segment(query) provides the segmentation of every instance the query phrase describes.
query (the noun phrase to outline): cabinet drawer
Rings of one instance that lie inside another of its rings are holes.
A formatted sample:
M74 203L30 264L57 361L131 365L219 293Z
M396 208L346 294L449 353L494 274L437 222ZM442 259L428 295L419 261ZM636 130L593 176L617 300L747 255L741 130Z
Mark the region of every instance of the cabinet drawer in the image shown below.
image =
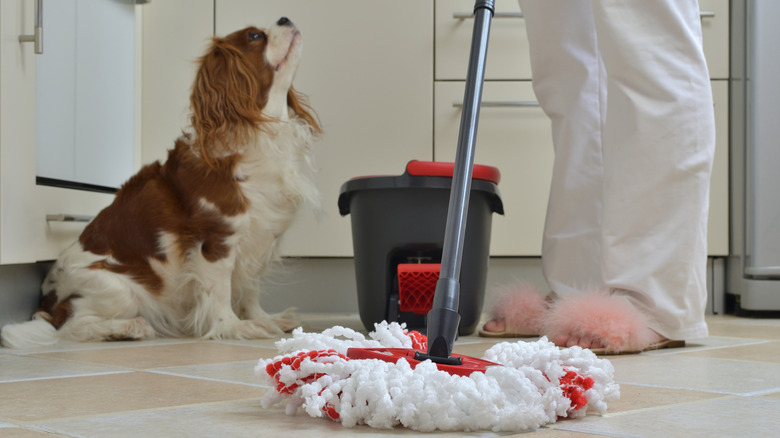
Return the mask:
M499 188L505 210L505 216L494 215L491 243L491 256L539 256L541 249L541 241L553 161L553 152L550 121L540 108L535 106L490 106L491 103L535 102L535 98L530 82L524 81L508 82L486 82L483 91L483 104L480 115L475 162L498 167L502 174ZM464 92L464 82L436 82L434 119L435 127L434 156L437 161L454 161L461 111L455 104L462 101Z
M495 0L497 16L492 20L485 76L487 80L516 79L531 79L529 60L528 46L524 18L515 16L521 12L517 0ZM473 18L459 18L460 16L472 14L474 7L474 0L435 0L435 76L437 80L465 80L473 27Z
M12 194L4 191L3 207L7 208L2 216L2 245L0 245L0 263L5 264L17 264L56 259L62 251L76 241L87 223L79 221L65 221L47 218L48 215L75 215L92 218L113 201L114 195L51 187L37 186L33 184L19 183Z
M505 208L505 216L494 215L491 243L491 256L532 256L539 255L554 155L552 146L550 122L540 108L515 106L499 107L489 106L494 102L532 102L535 98L529 82L487 82L484 87L475 158L475 162L499 167L502 176L499 188ZM727 255L729 250L728 235L728 82L712 81L717 133L710 197L708 247L710 255ZM434 156L437 161L454 161L461 111L454 103L463 101L464 82L437 82L435 88L435 133Z
M495 0L497 17L492 20L485 77L488 80L522 80L531 78L529 51L524 18L517 15L521 13L517 0ZM436 46L435 65L435 80L465 80L473 27L473 19L460 17L469 15L473 10L474 2L470 0L437 0L435 4L435 42ZM710 70L710 77L716 79L729 78L729 0L700 0L704 51Z

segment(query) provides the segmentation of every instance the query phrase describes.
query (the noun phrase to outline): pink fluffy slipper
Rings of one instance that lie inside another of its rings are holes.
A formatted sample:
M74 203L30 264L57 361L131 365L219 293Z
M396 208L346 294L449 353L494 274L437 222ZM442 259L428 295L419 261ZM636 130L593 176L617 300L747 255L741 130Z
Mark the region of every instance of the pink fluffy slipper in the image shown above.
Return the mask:
M484 328L480 330L479 335L485 337L503 338L514 337L534 337L540 335L548 304L544 297L534 285L522 281L515 284L505 286L499 291L499 296L494 302L490 312L490 318L494 321L503 320L505 328L501 331L489 331Z
M555 302L545 318L542 332L552 340L573 338L580 339L587 338L600 341L603 348L592 348L595 354L627 354L661 348L679 347L684 346L684 341L676 341L668 340L649 328L647 316L636 309L625 296L611 294L608 290L598 289L559 299Z

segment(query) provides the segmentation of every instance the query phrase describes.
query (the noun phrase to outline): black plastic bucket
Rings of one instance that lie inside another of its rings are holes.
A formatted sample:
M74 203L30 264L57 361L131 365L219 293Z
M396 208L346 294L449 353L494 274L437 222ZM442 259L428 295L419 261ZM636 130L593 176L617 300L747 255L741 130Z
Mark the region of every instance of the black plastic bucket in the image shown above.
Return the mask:
M413 161L407 164L406 172L399 176L373 176L353 178L342 185L338 202L341 215L351 214L352 233L360 319L368 330L374 330L374 324L383 320L405 322L410 329L425 329L425 315L417 311L405 310L399 294L398 265L415 263L428 264L440 264L454 163ZM503 206L497 186L501 175L495 167L474 165L460 280L459 313L461 317L458 333L463 336L473 333L479 322L485 291L492 220L492 213L503 214Z

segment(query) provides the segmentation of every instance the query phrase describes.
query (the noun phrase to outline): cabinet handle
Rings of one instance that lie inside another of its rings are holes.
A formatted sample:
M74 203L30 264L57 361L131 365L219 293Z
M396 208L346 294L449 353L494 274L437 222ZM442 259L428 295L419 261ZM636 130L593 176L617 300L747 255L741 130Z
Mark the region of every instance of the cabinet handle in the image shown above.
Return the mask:
M523 12L498 12L493 15L493 18L523 18ZM469 19L474 18L474 12L453 12L453 18L458 20Z
M46 222L90 222L95 217L88 215L64 214L46 214Z
M780 273L780 266L768 266L764 267L745 267L744 273L751 276L760 277L777 277Z
M524 18L523 12L504 12L502 13L495 13L493 18ZM474 18L474 14L471 12L453 12L453 18L460 20ZM712 18L716 16L715 12L711 11L701 11L700 14L701 18Z
M36 8L34 34L30 35L20 35L18 38L19 42L34 42L34 50L36 54L43 54L43 0L37 0L36 4Z
M512 107L538 107L541 105L535 101L484 101L481 103L481 107L485 108ZM453 102L453 107L459 108L463 106L463 102L459 101Z

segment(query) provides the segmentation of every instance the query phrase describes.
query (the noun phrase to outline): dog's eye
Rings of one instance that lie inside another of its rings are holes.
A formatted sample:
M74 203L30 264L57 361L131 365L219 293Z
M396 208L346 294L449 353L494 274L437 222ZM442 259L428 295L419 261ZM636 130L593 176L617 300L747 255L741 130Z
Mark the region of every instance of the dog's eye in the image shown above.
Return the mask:
M248 37L249 41L254 41L259 40L265 37L265 34L260 32L251 31L248 33Z

